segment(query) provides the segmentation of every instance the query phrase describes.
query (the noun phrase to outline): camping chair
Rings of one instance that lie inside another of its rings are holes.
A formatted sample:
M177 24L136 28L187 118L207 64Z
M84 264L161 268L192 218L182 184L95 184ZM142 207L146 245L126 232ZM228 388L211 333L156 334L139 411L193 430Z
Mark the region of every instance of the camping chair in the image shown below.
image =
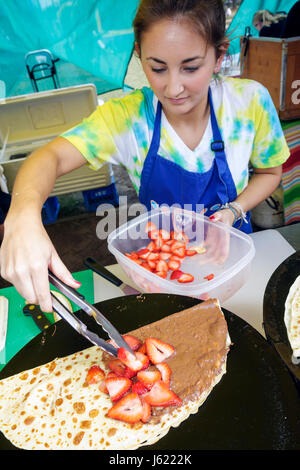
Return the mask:
M55 62L60 59L55 59L49 50L43 49L42 50L32 51L26 54L25 58L25 62L29 77L31 81L34 91L38 93L37 81L48 78L52 78L54 86L54 88L60 88L59 80L58 80Z

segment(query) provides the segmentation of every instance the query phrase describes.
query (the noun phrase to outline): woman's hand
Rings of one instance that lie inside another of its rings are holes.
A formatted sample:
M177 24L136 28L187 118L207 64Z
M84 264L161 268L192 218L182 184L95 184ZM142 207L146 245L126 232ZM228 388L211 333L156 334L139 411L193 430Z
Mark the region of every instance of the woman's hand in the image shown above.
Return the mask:
M57 178L85 164L86 160L76 148L62 137L58 137L51 142L32 153L23 163L17 175L13 188L11 205L4 224L4 237L0 252L1 276L13 284L19 293L30 303L39 304L43 312L52 312L52 304L48 276L48 268L60 279L71 287L78 288L81 284L74 280L71 274L60 259L45 230L41 218L41 214L43 203L49 196Z
M225 209L215 212L211 217L210 215L210 220L221 222L225 223L227 225L232 226L234 221L234 216L233 212L229 209Z
M5 230L0 252L1 276L13 284L22 297L30 303L40 305L43 312L52 312L52 303L49 284L48 273L48 268L60 279L72 287L78 288L81 284L74 280L71 274L60 259L41 221L30 219L24 220L24 217L21 216L8 222L5 221Z
M203 263L220 264L224 263L228 256L230 248L230 233L225 230L221 231L219 227L213 224L209 224L204 242L204 246L206 251L204 256L200 257ZM212 222L216 221L221 222L231 227L234 221L234 216L233 212L229 209L223 209L214 213L210 218Z

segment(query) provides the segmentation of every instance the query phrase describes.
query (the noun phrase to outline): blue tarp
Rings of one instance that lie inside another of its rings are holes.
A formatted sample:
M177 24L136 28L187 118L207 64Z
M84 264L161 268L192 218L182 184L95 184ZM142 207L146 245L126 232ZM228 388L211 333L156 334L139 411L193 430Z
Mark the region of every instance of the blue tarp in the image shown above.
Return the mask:
M4 0L0 0L0 80L4 81L6 86L6 96L11 96L32 93L33 89L25 65L25 56L28 52L46 48L59 59L56 64L61 87L70 86L91 82L95 84L99 94L122 87L132 53L134 40L132 23L139 0ZM43 89L41 80L38 89Z
M0 83L5 82L6 96L11 96L32 93L33 89L25 65L25 56L28 52L47 48L58 59L56 66L61 87L70 86L91 82L95 84L99 94L123 87L128 65L132 54L134 41L132 22L140 0L0 0ZM231 39L230 54L237 54L240 50L240 37L244 35L246 25L250 26L252 35L259 35L252 25L253 14L260 9L268 9L273 12L282 10L288 11L297 0L244 0L227 30ZM48 80L41 80L38 85L40 90L54 87Z

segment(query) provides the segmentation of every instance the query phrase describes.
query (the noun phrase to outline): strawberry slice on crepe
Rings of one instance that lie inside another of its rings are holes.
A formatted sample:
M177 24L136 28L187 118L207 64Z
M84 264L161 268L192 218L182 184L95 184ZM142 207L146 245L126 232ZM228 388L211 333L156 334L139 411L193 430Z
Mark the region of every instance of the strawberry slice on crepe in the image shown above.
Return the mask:
M147 356L144 354L138 351L133 354L128 351L124 348L119 348L118 351L118 357L120 360L122 362L132 371L136 372L143 369L147 368L149 364L149 360Z
M107 415L109 417L118 420L133 424L139 421L144 417L145 413L142 403L137 393L131 392L120 399L117 403L113 405L113 407L108 410Z
M139 371L137 374L137 379L148 389L146 390L150 390L156 381L161 380L161 372L156 368L151 369L150 367L150 369Z
M146 339L145 343L146 347L146 351L149 358L153 364L159 364L157 363L163 362L175 352L175 350L173 346L160 340L156 338L151 337Z
M171 390L168 387L164 382L159 381L154 384L149 393L143 396L144 401L148 403L152 406L178 406L182 404L182 400Z
M101 382L105 377L105 373L99 366L95 365L89 368L86 378L86 383L89 384L95 384Z
M132 383L130 379L125 377L121 377L115 376L117 377L112 377L106 378L105 383L107 389L110 397L113 402L117 401L128 392L132 385Z

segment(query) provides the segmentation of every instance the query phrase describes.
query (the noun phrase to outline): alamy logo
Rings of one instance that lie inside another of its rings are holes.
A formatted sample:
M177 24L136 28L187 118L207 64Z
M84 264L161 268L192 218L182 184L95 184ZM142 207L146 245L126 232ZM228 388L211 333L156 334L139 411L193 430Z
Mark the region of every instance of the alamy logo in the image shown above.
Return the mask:
M294 80L291 85L293 89L297 89L292 93L291 97L292 103L296 105L299 104L300 104L300 80Z
M148 239L148 231L145 229L147 222L152 222L158 227L168 231L185 232L190 240L200 237L203 241L203 219L200 215L204 213L204 208L202 204L197 204L194 213L192 204L187 204L182 207L175 204L171 206L164 204L153 208L147 215L147 207L140 203L136 203L127 205L127 196L120 196L119 200L120 204L117 209L111 204L102 204L97 207L96 215L101 217L100 221L97 223L96 232L98 238L102 240L106 239L110 234L118 228L118 238L135 240L140 239ZM127 224L130 219L130 225Z

